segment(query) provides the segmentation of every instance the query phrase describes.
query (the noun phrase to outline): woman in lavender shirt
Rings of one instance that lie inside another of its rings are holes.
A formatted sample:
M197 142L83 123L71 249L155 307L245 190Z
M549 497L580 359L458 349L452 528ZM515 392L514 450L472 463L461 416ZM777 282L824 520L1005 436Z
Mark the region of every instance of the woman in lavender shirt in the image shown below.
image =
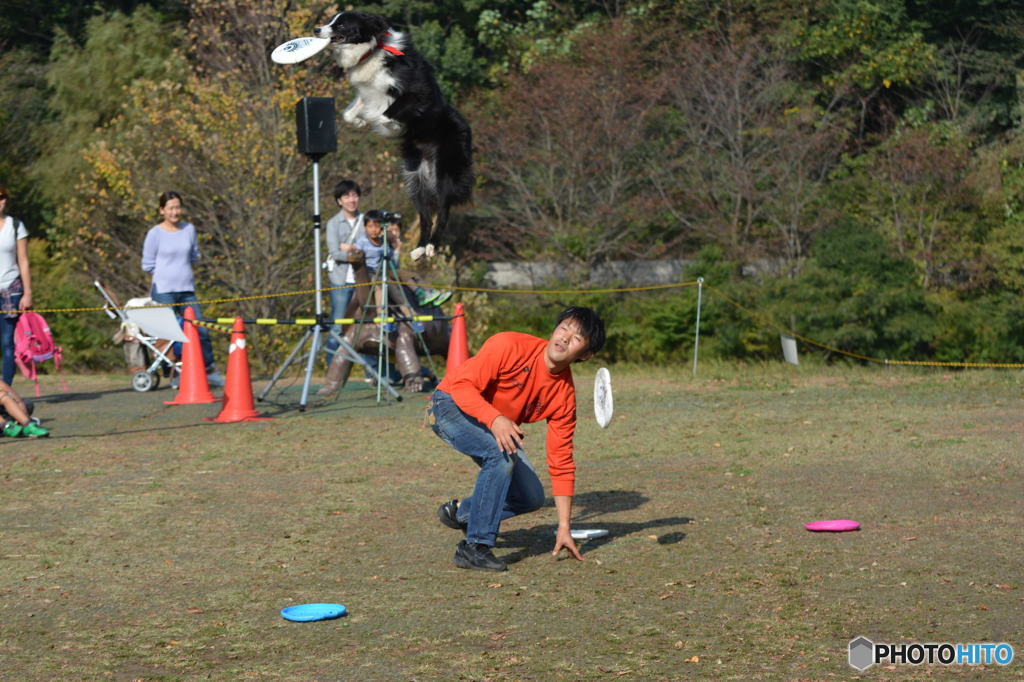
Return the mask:
M203 318L202 311L196 299L192 264L200 259L195 227L191 223L181 220L182 200L178 192L168 191L159 196L159 212L164 219L148 231L144 244L141 269L152 274L151 297L155 303L172 305L183 311L186 305L191 306L196 318ZM204 327L197 325L208 380L211 386L223 386L223 379L214 369L214 360L208 330Z

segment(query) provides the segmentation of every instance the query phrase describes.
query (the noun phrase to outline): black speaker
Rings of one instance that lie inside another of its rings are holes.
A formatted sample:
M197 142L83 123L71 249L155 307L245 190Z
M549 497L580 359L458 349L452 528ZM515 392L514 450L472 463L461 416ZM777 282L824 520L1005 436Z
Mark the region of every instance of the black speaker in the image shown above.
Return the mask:
M323 155L337 150L335 119L334 99L321 97L304 97L296 103L297 144L299 153L310 155Z

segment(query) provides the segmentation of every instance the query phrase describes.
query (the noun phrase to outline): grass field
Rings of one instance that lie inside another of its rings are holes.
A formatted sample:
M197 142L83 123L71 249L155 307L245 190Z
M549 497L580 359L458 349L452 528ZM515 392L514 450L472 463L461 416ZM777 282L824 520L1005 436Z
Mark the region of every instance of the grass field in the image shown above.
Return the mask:
M612 368L617 416L604 431L592 420L591 387L596 364L576 370L580 409L576 511L578 527L607 528L610 536L584 544L585 562L552 559L553 507L505 523L496 553L511 562L502 574L459 570L450 561L459 534L438 524L434 511L443 500L470 492L475 468L421 426L425 396L379 407L366 387L343 391L339 400L304 412L269 404L272 422L221 425L204 421L218 406L165 406L170 388L138 395L125 377L69 377L72 394L49 393L36 410L54 435L45 441L0 440L0 658L5 679L555 680L560 679L1019 679L1024 677L1024 602L1021 530L1024 520L1024 377L1017 371L950 372L801 366L704 366L695 380L688 369ZM847 642L860 634L878 642L1009 642L1018 656L1010 666L897 666L858 673L847 664ZM290 623L278 614L285 605L318 601L345 603L349 616L319 623ZM863 530L844 534L809 534L802 524L824 518L855 518ZM544 425L527 426L527 447L535 463L543 462Z

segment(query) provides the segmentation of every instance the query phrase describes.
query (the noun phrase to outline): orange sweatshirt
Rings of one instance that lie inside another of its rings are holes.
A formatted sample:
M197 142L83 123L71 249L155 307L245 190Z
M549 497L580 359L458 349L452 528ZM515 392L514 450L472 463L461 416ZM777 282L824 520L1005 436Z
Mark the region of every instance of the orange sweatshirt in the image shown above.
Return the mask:
M437 388L448 393L463 412L489 427L497 416L503 415L519 424L547 420L547 462L554 495L573 495L575 464L573 458L573 438L576 422L576 401L571 369L567 368L559 374L552 374L544 363L547 340L516 332L501 332L488 339L478 353L443 379Z

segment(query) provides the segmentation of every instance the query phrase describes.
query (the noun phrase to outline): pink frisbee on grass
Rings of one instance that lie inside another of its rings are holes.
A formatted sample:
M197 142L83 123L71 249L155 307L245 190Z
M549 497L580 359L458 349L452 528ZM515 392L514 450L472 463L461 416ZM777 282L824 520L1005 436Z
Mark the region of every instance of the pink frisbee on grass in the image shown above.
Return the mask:
M860 530L860 524L852 520L823 520L805 524L805 529L814 532L842 532Z

